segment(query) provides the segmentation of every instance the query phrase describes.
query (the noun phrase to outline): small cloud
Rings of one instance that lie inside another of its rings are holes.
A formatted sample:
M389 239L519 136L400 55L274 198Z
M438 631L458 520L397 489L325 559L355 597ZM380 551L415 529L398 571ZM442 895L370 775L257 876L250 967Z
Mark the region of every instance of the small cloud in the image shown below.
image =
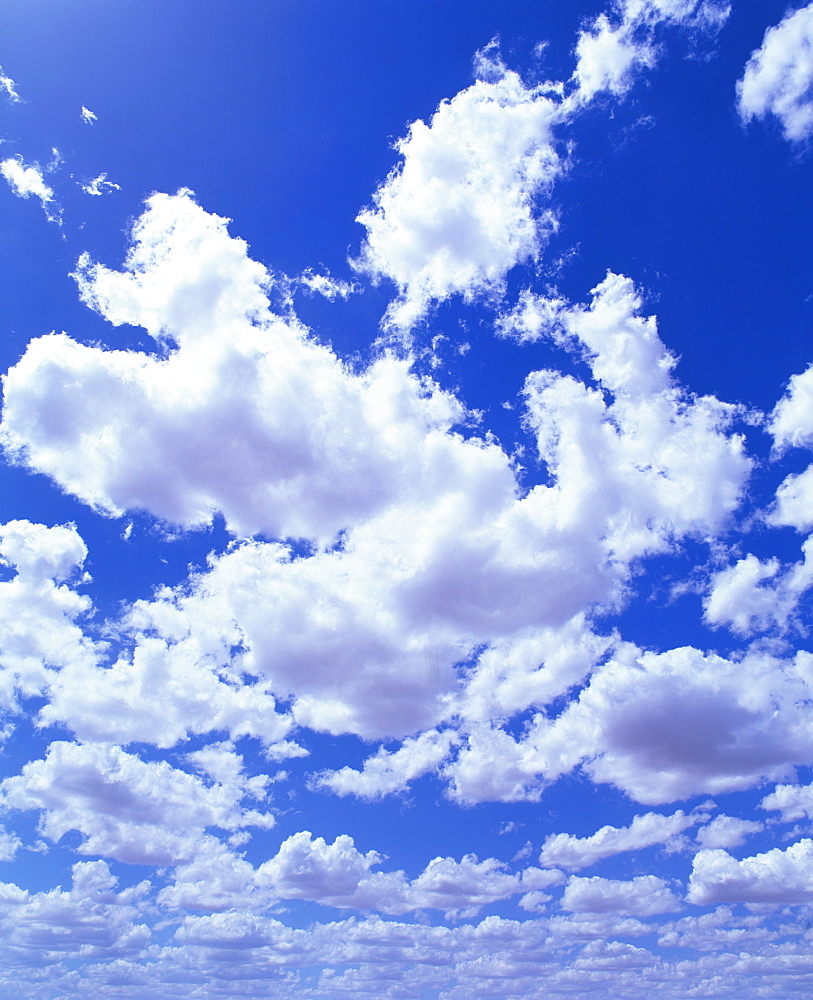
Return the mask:
M33 195L39 199L49 220L59 222L61 214L54 201L54 192L44 181L42 170L37 164L27 165L19 158L9 158L0 162L0 172L18 197L27 198Z
M299 282L311 292L320 294L330 301L334 301L338 297L346 300L353 292L358 290L358 286L354 283L344 281L332 278L329 274L318 274L308 267L299 278Z
M82 121L88 124L92 124L98 120L97 115L88 109L83 105L80 113Z
M21 101L21 97L17 94L14 81L4 73L0 66L0 90L6 91L5 92L12 102L17 103Z
M109 193L114 190L122 190L120 185L107 179L107 173L102 173L86 183L79 185L85 193L94 196L100 196L106 193Z

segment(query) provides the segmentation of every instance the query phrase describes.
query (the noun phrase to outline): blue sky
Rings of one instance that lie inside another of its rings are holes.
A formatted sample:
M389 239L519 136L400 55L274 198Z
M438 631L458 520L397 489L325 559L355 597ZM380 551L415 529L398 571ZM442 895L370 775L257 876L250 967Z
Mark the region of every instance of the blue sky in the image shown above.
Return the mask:
M813 559L810 140L813 135L813 8L712 0L617 0L616 4L350 3L25 3L8 0L0 12L0 165L3 412L0 427L0 824L0 996L28 998L398 1000L590 997L789 997L810 995L813 843L813 654L809 636Z

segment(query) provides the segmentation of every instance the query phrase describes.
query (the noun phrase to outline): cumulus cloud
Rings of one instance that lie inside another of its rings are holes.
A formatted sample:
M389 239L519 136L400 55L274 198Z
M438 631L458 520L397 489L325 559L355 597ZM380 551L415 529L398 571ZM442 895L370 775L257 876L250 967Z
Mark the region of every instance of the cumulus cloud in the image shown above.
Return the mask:
M402 872L370 872L384 860L375 850L363 854L357 850L351 836L339 835L332 844L303 830L284 841L275 857L263 863L257 871L257 881L267 885L279 898L310 900L333 906L375 910L394 915L421 909L438 909L450 916L464 917L473 915L490 903L560 884L564 878L560 871L529 868L517 874L507 873L505 865L492 858L479 861L475 855L466 855L459 861L449 857L436 857L414 880L408 880Z
M572 79L576 85L575 97L578 102L588 102L604 91L619 97L630 88L638 71L654 66L659 55L656 30L663 26L677 26L697 32L714 35L726 20L730 11L730 4L715 0L615 0L610 13L600 13L590 25L579 33L576 45L577 66Z
M802 373L791 376L784 394L775 407L770 417L769 428L776 450L783 451L790 447L813 447L813 365Z
M72 868L72 886L67 892L59 888L46 892L30 893L10 884L0 884L0 925L3 935L1 950L6 964L43 968L77 956L96 961L143 958L153 936L143 916L143 898L149 887L148 882L117 891L117 881L105 861L77 862Z
M701 847L709 849L720 848L728 848L740 846L748 837L762 830L764 826L762 822L743 819L722 814L717 816L709 823L699 829L696 836L696 841Z
M772 412L768 427L774 441L774 450L779 456L790 448L801 448L810 449L813 445L813 366L804 372L791 377L785 392ZM774 524L791 526L801 531L811 530L813 524L813 464L800 473L788 475L777 489L775 505L769 513L769 521Z
M778 559L761 560L750 554L732 566L712 576L710 593L704 603L706 621L715 626L725 624L737 633L745 636L773 628L784 630L794 619L799 600L813 583L813 538L808 538L803 545L804 560L791 567L782 567Z
M779 811L783 822L789 822L804 818L813 819L813 785L795 785L783 784L777 786L773 792L763 798L760 804L761 809Z
M560 867L572 870L588 867L605 858L624 852L637 850L657 844L667 844L688 828L703 820L703 814L686 815L681 810L669 816L651 812L635 816L629 826L621 828L607 825L588 837L579 838L568 834L552 834L545 839L539 858L540 864L549 867Z
M80 115L82 121L87 124L92 124L98 120L97 115L82 105Z
M85 635L83 619L92 607L89 599L74 589L83 582L82 568L87 554L87 548L73 525L49 527L24 520L15 520L0 526L0 565L14 569L14 577L0 583L0 702L6 711L16 709L18 696L28 697L45 694L61 669L83 670L96 663L103 649Z
M778 119L787 140L797 142L805 140L813 133L813 3L805 7L788 12L781 22L767 30L761 46L751 54L742 78L737 84L738 107L742 120L746 122L771 115Z
M77 276L82 297L114 324L140 324L170 350L161 355L85 347L63 334L38 338L6 377L3 439L7 449L93 506L115 514L138 507L179 525L202 524L220 510L235 533L329 537L388 502L420 455L430 467L442 460L433 444L457 447L444 433L463 411L450 395L410 374L407 364L385 356L362 376L352 375L329 350L308 339L303 327L270 314L266 290L270 279L265 269L248 258L244 242L228 237L225 221L200 209L186 192L173 197L154 195L134 232L134 243L124 272L110 271L83 258Z
M813 886L810 879L811 864L813 860L813 840L803 839L785 849L776 848L738 861L723 849L700 850L694 859L687 900L703 906L718 903L767 903L790 904L813 902Z
M696 794L712 794L747 787L766 777L782 778L794 765L808 760L813 747L807 721L811 699L810 654L801 652L787 662L754 652L737 662L687 647L654 654L624 643L607 663L596 669L584 691L553 721L539 713L520 741L494 726L473 732L455 764L448 766L455 796L468 800L487 798L513 800L538 797L545 784L580 767L593 781L612 783L642 803L655 805Z
M5 808L43 810L40 825L43 834L55 842L73 829L85 837L78 851L87 854L100 854L129 863L166 865L194 858L206 829L214 827L232 831L249 826L268 828L276 822L270 813L242 809L239 803L244 796L264 800L267 777L246 778L239 769L230 769L226 783L207 783L162 761L147 762L110 744L79 744L57 741L51 744L44 759L27 763L18 776L7 778L0 787Z
M629 881L607 879L596 876L590 877L570 876L562 898L562 909L580 913L613 913L643 917L674 911L681 909L681 903L664 880L652 875L637 876Z
M146 693L123 727L132 739L143 739L151 724L164 746L184 733L182 713L195 731L223 723L235 737L240 710L248 732L270 741L284 739L286 722L267 712L273 732L258 721L273 695L294 699L293 719L303 726L368 736L411 735L457 713L474 721L543 704L579 682L609 647L583 619L587 607L621 601L633 560L670 549L681 536L715 530L732 511L751 465L730 427L737 411L714 399L689 397L672 381L673 360L658 338L654 319L640 317L641 299L629 280L612 274L594 290L591 305L559 308L562 346L587 355L598 390L556 372L535 372L526 384L528 418L551 481L521 497L511 460L498 445L453 433L465 411L454 397L410 373L409 363L386 355L361 374L353 374L295 323L269 312L268 276L224 226L183 194L153 197L137 226L125 271L113 272L85 260L78 273L82 295L113 323L139 322L164 346L153 355L83 346L63 334L39 338L6 377L3 437L7 450L86 501L111 513L139 507L181 524L201 523L221 510L233 532L307 536L325 541L344 529L343 544L297 558L283 544L245 543L218 557L178 593L166 590L130 609L121 628L132 646L110 670L66 679L45 714L69 723L84 740L112 739L103 726L138 689ZM462 692L453 667L480 649ZM91 693L87 709L70 693L80 682ZM145 683L162 662L157 684ZM226 670L232 691L215 674Z
M521 261L533 258L539 251L546 230L555 224L550 210L537 211L537 199L564 169L551 132L559 117L558 104L543 89L526 87L514 72L505 72L490 80L480 80L440 106L428 124L420 120L411 125L408 135L395 145L403 160L376 192L372 206L359 213L358 220L368 231L356 267L374 277L386 277L396 284L400 296L390 307L385 321L394 328L407 329L423 318L432 303L460 293L467 301L500 290L507 271Z
M451 747L459 741L459 736L452 730L439 731L431 729L414 738L405 739L396 751L388 751L381 747L376 754L368 758L360 771L346 766L336 771L325 771L315 777L316 784L342 796L351 794L364 799L376 799L404 789L409 783L422 775L437 769L449 754Z

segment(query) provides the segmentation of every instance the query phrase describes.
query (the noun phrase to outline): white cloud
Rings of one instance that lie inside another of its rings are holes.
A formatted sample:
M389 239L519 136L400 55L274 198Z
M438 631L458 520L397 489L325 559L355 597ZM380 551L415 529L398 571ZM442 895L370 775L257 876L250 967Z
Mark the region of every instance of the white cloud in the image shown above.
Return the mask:
M82 106L80 114L81 119L84 123L88 124L92 124L98 120L97 115L88 109L86 107Z
M27 199L32 195L39 199L49 221L60 221L60 212L55 203L53 190L45 182L41 168L37 164L27 165L19 158L8 158L0 162L0 172L6 180L14 193L18 196Z
M338 770L322 772L314 778L317 785L328 789L341 796L351 794L364 799L372 800L403 790L412 781L428 772L436 770L449 754L450 750L459 740L459 736L452 730L439 731L431 729L412 739L405 739L396 751L388 751L381 747L376 754L368 757L360 771L346 766Z
M663 879L651 875L637 876L630 881L605 879L597 876L589 877L570 876L560 905L567 910L580 913L613 913L643 917L668 912L673 912L682 908L680 902Z
M572 79L576 85L575 99L584 104L604 91L617 96L622 95L632 86L636 73L655 64L660 53L656 40L656 30L661 26L674 26L714 35L729 16L730 4L715 0L615 0L611 14L600 13L586 30L580 31L576 45L577 66Z
M785 629L792 622L800 598L813 584L813 538L809 538L803 545L804 561L783 569L778 559L761 560L750 554L730 567L712 576L710 593L704 603L706 621L713 625L725 624L741 635L748 635L773 628Z
M779 811L783 822L789 822L804 818L813 819L813 785L804 786L783 784L777 786L773 792L763 798L760 804L761 809Z
M157 340L178 346L163 356L85 347L61 333L33 340L22 360L6 375L3 431L6 448L93 506L117 514L128 508L141 508L179 525L205 524L220 509L235 533L307 536L330 540L338 531L387 504L400 490L413 487L415 473L438 477L441 464L493 465L499 456L509 477L508 462L496 448L483 449L447 435L448 427L463 415L462 407L448 394L410 374L408 364L385 356L360 376L352 375L330 351L308 339L303 327L270 314L267 296L268 273L247 257L245 244L228 236L224 220L204 213L185 192L174 197L155 195L134 231L134 245L122 274L82 260L77 278L83 298L113 323L142 324Z
M772 115L779 120L786 138L790 141L803 141L813 133L813 3L800 9L790 11L779 24L766 31L761 47L751 54L742 78L737 84L737 92L739 112L744 122Z
M419 120L411 124L408 136L396 143L403 160L374 195L374 204L357 217L368 230L357 267L375 277L386 277L398 285L399 297L390 307L385 321L394 328L408 329L425 316L432 303L460 293L466 300L500 291L506 272L517 263L537 256L546 230L555 224L550 211L536 211L536 199L564 169L551 133L560 116L557 103L545 95L545 89L526 88L515 73L507 72L490 82L480 80L439 107L428 125Z
M781 454L789 448L794 447L811 449L813 443L813 366L804 372L791 377L786 390L771 414L768 428L773 437L775 453ZM800 530L809 530L813 524L813 464L800 473L788 475L777 490L775 506L768 516L772 524L792 526Z
M116 190L121 190L121 186L118 184L109 180L106 173L101 173L96 177L85 183L80 183L81 189L87 194L94 196L101 196Z
M813 528L813 465L809 465L802 473L788 475L777 489L775 506L768 515L769 522L775 525L790 526L800 531L806 531Z
M358 286L352 283L333 278L330 274L320 274L311 268L307 268L300 276L298 280L300 284L311 292L321 295L331 301L341 298L345 300L354 292L358 291Z
M54 842L73 829L85 837L78 851L87 854L99 854L129 863L166 865L195 857L206 829L214 827L232 831L251 826L268 828L275 822L271 813L242 809L240 803L244 796L264 800L265 775L249 780L238 771L227 784L207 783L162 761L147 762L110 744L77 744L58 741L51 744L44 759L27 763L18 776L7 778L0 786L5 808L42 810L41 831Z
M387 914L395 915L421 909L440 909L449 917L471 917L486 905L523 893L527 895L563 883L564 877L560 871L529 868L517 874L506 873L504 864L490 857L480 862L475 855L466 855L459 861L449 857L435 857L415 879L409 881L402 872L371 872L383 859L376 851L358 852L351 836L339 835L332 844L303 830L284 841L275 857L263 863L257 871L256 880L282 899L304 899L342 908L374 909Z
M9 580L0 582L0 703L5 710L16 710L18 693L25 697L45 694L56 678L57 669L82 669L95 662L102 649L85 636L81 623L91 606L90 600L72 588L83 580L81 572L87 553L86 547L73 525L49 527L18 519L0 526L0 565L14 567L17 573Z
M0 87L6 94L12 102L17 103L21 101L21 99L16 91L16 86L13 80L3 72L2 68L0 68Z
M653 812L635 816L628 827L604 826L591 836L582 838L567 834L552 834L545 839L540 855L540 864L551 867L560 867L572 870L588 867L605 858L624 852L637 850L657 844L667 844L685 830L706 818L701 814L686 815L680 810L669 817Z
M116 892L117 881L104 861L88 861L72 865L72 888L67 891L57 888L48 892L30 893L8 884L0 885L0 925L5 963L38 968L62 962L67 958L80 958L97 962L124 958L143 959L151 940L151 933L145 922L135 922L140 915L142 898L149 887L149 882Z
M774 439L775 449L782 451L790 447L813 447L813 365L802 373L791 376L784 394L775 407L771 415L768 428Z
M813 885L810 878L811 865L813 861L813 840L803 839L785 849L776 848L739 861L722 849L701 850L694 858L687 900L700 905L708 905L720 902L799 904L813 902Z
M579 696L553 721L538 714L519 742L499 728L485 727L473 730L457 761L447 767L454 795L464 801L538 799L545 784L580 767L593 781L612 783L640 802L654 805L698 794L711 794L748 787L767 777L782 778L793 766L809 760L813 747L808 721L811 699L810 655L801 652L788 663L754 652L736 662L687 647L656 654L642 652L630 644L622 644L608 662L597 669Z
M780 936L762 925L762 917L755 915L735 915L730 907L721 906L710 912L697 916L687 916L662 926L659 932L659 944L668 947L694 948L703 951L716 951L720 949L731 952L735 949L740 951L747 946L757 949Z
M728 848L740 846L749 836L762 830L765 826L762 822L743 819L722 814L717 816L709 823L698 830L696 840L701 847L710 849L719 848Z

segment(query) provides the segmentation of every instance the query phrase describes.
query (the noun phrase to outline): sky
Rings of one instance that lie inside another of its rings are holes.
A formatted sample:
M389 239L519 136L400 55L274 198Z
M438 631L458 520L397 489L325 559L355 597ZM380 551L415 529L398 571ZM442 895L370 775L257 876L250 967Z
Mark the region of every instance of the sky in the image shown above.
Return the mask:
M813 400L811 143L813 139L813 8L763 0L615 0L537 3L220 0L5 0L0 11L0 371L4 372L0 448L0 997L27 1000L457 1000L807 997L813 987Z

